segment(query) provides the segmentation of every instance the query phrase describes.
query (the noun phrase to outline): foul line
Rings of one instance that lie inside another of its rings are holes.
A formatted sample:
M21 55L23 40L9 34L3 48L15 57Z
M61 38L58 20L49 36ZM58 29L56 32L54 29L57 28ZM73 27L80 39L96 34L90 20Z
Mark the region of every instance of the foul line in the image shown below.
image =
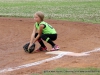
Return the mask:
M20 69L29 67L38 65L43 63L46 62L58 59L64 56L64 54L60 54L58 55L54 57L53 57L43 60L32 63L27 64L16 67L6 69L0 70L0 73L12 71Z
M16 70L29 67L38 65L43 63L46 62L58 59L64 56L65 55L67 54L65 53L63 53L58 55L54 57L53 57L43 60L32 63L27 64L19 66L6 69L0 70L0 73L2 73ZM92 52L95 52L100 51L100 48L98 48L91 51L83 52L82 53L88 54Z
M83 52L82 53L88 54L93 52L97 52L100 51L100 48L97 48L91 51Z

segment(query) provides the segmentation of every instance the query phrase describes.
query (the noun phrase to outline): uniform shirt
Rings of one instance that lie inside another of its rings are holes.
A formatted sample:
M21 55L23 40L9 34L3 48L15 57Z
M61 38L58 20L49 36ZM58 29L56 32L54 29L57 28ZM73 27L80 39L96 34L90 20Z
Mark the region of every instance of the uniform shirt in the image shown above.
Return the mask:
M56 30L50 25L47 23L43 21L39 24L36 22L35 25L36 29L39 30L40 25L44 25L44 27L42 31L42 34L57 34Z

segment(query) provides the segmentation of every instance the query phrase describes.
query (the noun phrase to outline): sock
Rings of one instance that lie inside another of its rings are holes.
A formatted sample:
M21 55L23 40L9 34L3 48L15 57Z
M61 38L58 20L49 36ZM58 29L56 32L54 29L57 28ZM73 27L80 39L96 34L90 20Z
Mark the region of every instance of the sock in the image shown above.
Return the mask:
M56 46L55 45L50 38L47 42L50 44L51 44L52 47Z
M40 43L41 47L46 47L41 39L39 39L38 42Z

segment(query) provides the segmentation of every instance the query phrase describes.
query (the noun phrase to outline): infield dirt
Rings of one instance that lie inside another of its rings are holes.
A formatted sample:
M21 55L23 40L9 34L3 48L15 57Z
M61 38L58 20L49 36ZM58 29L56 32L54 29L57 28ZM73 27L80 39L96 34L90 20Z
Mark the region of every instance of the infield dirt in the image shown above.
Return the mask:
M16 18L0 17L0 70L12 67L14 67L22 65L27 64L48 58L55 56L56 55L49 55L45 54L45 52L34 53L30 54L24 52L23 48L22 48L24 44L30 41L30 37L33 30L34 21L33 18ZM79 52L84 52L92 50L96 48L100 48L100 24L94 24L78 22L73 22L57 20L44 20L50 24L57 30L58 34L58 38L55 42L56 44L60 46L60 51L64 51ZM91 55L83 57L77 57L69 56L65 56L59 59L48 62L46 62L42 64L36 66L28 67L30 68L25 68L13 71L4 73L1 73L0 75L23 75L28 74L28 75L36 72L41 73L46 70L51 70L60 67L68 68L85 67L100 67L100 52L94 52L96 53L91 53ZM49 50L51 49L51 46L47 43L45 41L45 43ZM36 48L40 47L39 46L38 42L37 44L36 42Z

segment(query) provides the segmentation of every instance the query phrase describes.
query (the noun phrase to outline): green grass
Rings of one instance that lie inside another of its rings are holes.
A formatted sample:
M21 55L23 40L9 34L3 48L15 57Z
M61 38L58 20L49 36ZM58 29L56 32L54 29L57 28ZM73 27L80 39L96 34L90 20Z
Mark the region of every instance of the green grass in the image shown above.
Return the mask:
M0 1L0 16L7 16L22 17L33 17L33 14L37 11L41 11L45 13L46 18L53 19L59 19L73 21L91 22L94 23L100 23L100 0L3 0L5 1L1 0Z
M35 73L30 75L100 75L100 68L68 68L70 69L66 68L58 68L54 70L49 70L45 71L41 74Z

